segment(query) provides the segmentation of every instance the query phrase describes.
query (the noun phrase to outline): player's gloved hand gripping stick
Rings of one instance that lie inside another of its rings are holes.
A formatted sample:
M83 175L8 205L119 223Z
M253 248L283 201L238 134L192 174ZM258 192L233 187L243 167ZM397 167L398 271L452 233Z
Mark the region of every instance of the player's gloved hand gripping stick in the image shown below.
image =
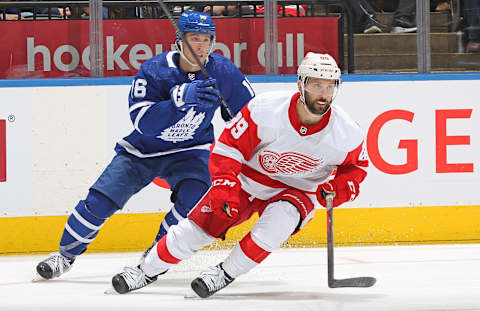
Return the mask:
M196 80L190 83L183 83L183 84L174 86L170 91L171 98L176 106L179 110L184 111L190 107L200 105L204 107L211 108L217 101L220 95L220 93L218 89L213 88L215 84L216 80L212 78L209 78L205 80Z
M175 29L178 34L193 56L196 64L200 67L200 69L207 79L211 76L209 74L201 62L188 41L185 40L184 34L178 26L171 14L168 8L162 0L158 0L158 4L159 3L162 10L166 15ZM233 119L233 114L219 91L217 97L220 101L223 108L224 108L230 119Z
M231 176L217 176L212 182L212 186L210 192L210 206L214 213L224 218L234 218L238 216L239 210L239 195L241 187L241 184L237 177Z
M327 246L328 268L328 285L330 288L347 287L371 287L376 283L376 279L373 277L360 277L344 279L334 279L334 250L333 227L333 200L335 196L335 192L323 190L321 195L326 199L327 217Z

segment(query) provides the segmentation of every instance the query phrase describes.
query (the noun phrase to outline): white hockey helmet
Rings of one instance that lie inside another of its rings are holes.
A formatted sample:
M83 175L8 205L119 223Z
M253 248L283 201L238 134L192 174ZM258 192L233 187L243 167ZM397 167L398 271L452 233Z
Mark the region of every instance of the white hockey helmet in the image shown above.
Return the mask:
M302 62L299 66L297 72L299 78L302 82L306 82L307 77L312 77L330 80L335 80L339 84L341 80L341 72L336 62L333 57L328 54L321 54L310 52L305 56Z
M341 71L333 57L328 54L323 54L308 52L302 62L298 67L297 73L300 83L301 91L300 93L302 102L303 102L305 106L305 88L309 77L331 80L335 80L335 90L333 95L332 100L336 97L339 87L341 83Z

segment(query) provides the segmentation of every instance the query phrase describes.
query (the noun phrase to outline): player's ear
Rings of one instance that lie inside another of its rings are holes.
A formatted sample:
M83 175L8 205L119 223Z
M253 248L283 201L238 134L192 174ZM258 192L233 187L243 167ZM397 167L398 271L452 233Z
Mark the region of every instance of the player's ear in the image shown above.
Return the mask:
M298 90L301 92L302 91L301 88L301 83L300 79L298 80L297 81Z

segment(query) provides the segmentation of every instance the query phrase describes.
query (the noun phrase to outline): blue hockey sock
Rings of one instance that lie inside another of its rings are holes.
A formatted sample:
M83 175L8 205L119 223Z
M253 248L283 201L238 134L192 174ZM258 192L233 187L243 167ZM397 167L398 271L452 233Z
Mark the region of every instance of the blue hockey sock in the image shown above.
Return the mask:
M78 203L73 212L68 219L64 229L59 248L61 254L66 257L73 260L85 251L88 245L94 240L105 221L118 210L117 206L110 200L100 193L91 189L85 201L82 200Z
M168 231L171 226L178 224L179 221L187 217L188 214L205 193L208 189L208 185L199 180L191 179L186 179L177 185L178 189L175 189L175 193L176 199L173 207L166 215L161 224L155 240L156 241L160 240Z

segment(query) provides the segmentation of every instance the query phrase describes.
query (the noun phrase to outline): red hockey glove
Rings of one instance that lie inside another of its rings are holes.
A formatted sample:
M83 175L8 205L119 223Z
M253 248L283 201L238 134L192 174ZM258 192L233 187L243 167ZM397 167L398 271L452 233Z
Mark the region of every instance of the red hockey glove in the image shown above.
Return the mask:
M227 176L219 176L212 181L212 187L209 194L210 198L210 206L215 214L228 219L237 217L239 212L239 195L241 187L240 182L237 177Z
M355 200L359 193L359 185L357 181L346 176L337 176L332 180L326 183L319 185L316 193L317 199L320 204L325 207L326 205L326 200L322 194L323 190L330 192L335 192L336 194L333 200L333 207L336 207L346 202Z

